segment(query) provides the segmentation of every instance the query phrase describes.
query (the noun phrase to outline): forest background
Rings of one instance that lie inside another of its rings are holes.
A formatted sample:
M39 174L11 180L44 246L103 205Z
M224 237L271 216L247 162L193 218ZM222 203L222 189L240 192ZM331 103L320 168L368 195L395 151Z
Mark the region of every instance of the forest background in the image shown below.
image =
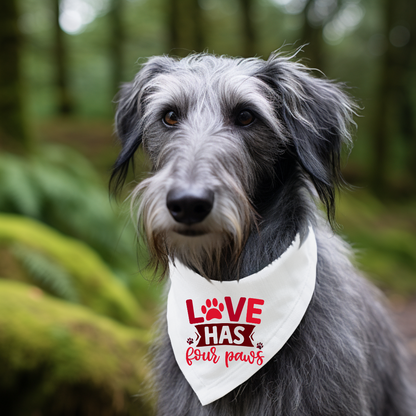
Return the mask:
M357 263L397 307L416 297L416 2L409 0L3 0L0 18L0 413L10 416L129 415L152 415L152 399L148 389L146 354L152 335L150 329L160 305L161 285L151 282L146 267L147 253L136 237L126 204L109 199L107 183L120 146L113 134L114 97L121 82L130 81L148 56L166 54L182 57L193 51L240 56L266 57L279 48L288 53L305 44L298 56L305 65L323 71L328 77L345 83L361 107L352 153L343 160L344 175L353 188L340 194L337 217L341 232L357 251ZM131 185L148 171L143 154L139 152L136 179L130 177Z

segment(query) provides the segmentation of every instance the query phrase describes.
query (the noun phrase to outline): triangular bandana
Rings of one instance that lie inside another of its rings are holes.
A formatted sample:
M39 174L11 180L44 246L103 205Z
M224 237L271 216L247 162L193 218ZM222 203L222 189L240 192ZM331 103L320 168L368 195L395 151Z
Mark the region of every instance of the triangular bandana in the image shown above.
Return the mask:
M317 249L314 233L310 226L308 236L301 246L298 234L291 246L276 260L259 272L237 281L225 282L209 281L178 262L170 265L170 275L171 285L168 297L167 312L168 331L176 360L182 372L204 406L222 397L247 380L268 362L283 346L294 332L306 312L315 288Z

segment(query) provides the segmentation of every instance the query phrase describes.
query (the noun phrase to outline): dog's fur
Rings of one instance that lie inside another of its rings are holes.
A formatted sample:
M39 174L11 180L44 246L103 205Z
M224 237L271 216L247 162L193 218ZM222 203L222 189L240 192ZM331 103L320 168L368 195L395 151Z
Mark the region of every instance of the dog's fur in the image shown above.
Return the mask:
M305 67L289 58L274 53L266 62L260 59L237 59L201 54L179 60L167 57L150 58L132 82L124 85L120 93L115 126L123 147L114 169L112 180L117 188L122 185L137 148L142 143L152 165L152 174L135 188L132 196L134 209L138 216L155 267L165 274L169 259L176 258L205 277L218 280L235 280L259 271L282 254L298 232L305 237L309 223L314 226L318 247L317 284L310 306L299 327L278 354L249 380L219 400L203 407L178 368L164 327L155 361L157 370L158 416L244 415L395 416L416 416L416 403L402 345L378 298L378 292L361 277L351 264L349 247L332 230L315 205L319 198L327 212L328 221L333 223L335 190L342 182L340 171L340 153L343 142L349 143L355 105L339 85L322 78L314 78ZM203 221L191 225L175 222L165 203L168 192L178 186L184 189L210 189L215 195L212 211ZM242 110L250 110L256 120L246 127L235 123ZM167 126L162 119L170 110L177 114L179 121L175 126Z

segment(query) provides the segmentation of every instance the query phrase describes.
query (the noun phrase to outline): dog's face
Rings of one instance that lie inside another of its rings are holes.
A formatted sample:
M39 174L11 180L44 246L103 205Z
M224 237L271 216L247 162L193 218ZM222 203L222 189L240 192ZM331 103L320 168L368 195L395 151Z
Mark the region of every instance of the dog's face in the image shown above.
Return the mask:
M134 208L138 213L153 258L165 269L169 258L176 257L204 275L211 274L224 251L237 258L255 221L254 194L263 180L274 176L281 156L289 152L296 155L296 160L315 185L322 199L330 205L334 186L339 178L339 150L342 138L348 137L347 124L351 117L351 105L346 96L335 86L327 81L312 78L303 67L284 58L273 57L267 62L257 59L244 60L201 55L179 60L163 57L150 59L132 82L122 88L116 119L117 132L123 144L123 149L115 168L116 179L123 180L127 167L137 148L141 142L152 164L152 174L137 186L133 193Z

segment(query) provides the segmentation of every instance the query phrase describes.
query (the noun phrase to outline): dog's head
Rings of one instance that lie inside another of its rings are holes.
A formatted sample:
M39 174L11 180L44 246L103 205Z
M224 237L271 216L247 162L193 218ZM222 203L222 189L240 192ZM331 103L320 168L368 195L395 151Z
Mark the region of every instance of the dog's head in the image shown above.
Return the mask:
M116 117L116 128L123 147L113 171L112 180L116 188L122 185L135 153L141 143L151 162L152 170L150 176L139 184L133 192L132 198L155 264L166 270L169 258L175 257L207 276L214 274L216 265L226 251L232 260L237 258L256 221L256 212L261 215L256 204L256 190L276 176L280 162L290 160L290 169L296 169L313 184L331 219L334 212L334 191L342 180L340 172L340 153L342 143L350 140L349 127L352 121L354 105L336 84L324 79L314 78L304 66L276 54L267 61L256 59L236 59L204 55L191 56L180 60L167 57L152 57L137 75L133 82L125 84L120 92Z

